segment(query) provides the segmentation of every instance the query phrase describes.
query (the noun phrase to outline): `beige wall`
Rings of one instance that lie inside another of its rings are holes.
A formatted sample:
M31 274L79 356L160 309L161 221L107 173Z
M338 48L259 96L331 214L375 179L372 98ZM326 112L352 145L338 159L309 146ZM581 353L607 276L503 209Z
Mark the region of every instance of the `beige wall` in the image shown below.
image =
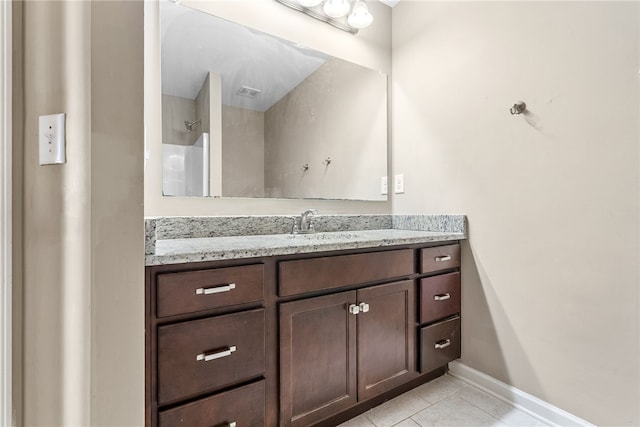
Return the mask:
M268 197L297 197L339 199L386 200L387 196L380 194L380 178L387 175L387 77L376 71L333 58L319 68L299 85L265 112L265 192ZM322 164L326 158L332 159L329 165ZM305 172L301 167L306 164L310 167Z
M196 108L196 102L192 99L162 94L162 143L180 145L193 145L200 134L200 124L196 125L192 132L187 132L184 123L185 120L193 121L197 117Z
M143 2L109 1L91 2L91 245L92 269L91 292L91 427L143 426L144 416L144 255L143 191L143 82ZM123 64L116 68L110 64Z
M23 151L24 129L23 122L24 118L23 87L24 76L23 71L23 38L22 34L23 24L23 3L17 1L12 3L12 87L12 136L13 140L12 151L12 258L12 333L12 390L13 418L16 426L23 425L23 325L23 187Z
M91 189L90 54L90 3L24 2L24 107L23 186L24 196L23 235L23 308L24 394L23 398L24 426L59 425L88 425L90 419L91 281ZM38 115L66 112L66 165L38 166ZM62 24L66 27L65 33L57 30Z
M264 153L265 113L229 106L222 106L222 195L240 197L264 197L264 172L265 164Z
M145 5L145 111L146 144L145 149L145 216L170 215L272 214L299 213L303 210L312 207L317 208L322 213L390 213L392 202L371 202L316 200L286 200L235 198L161 198L162 184L161 153L160 69L158 13L158 5L150 2ZM355 36L329 26L272 1L217 1L213 2L183 1L184 4L283 38L299 42L307 46L349 61L388 73L391 68L391 9L375 0L368 3L376 19L371 27L362 30Z
M405 194L394 197L394 213L461 213L469 215L469 240L463 255L463 362L598 425L639 425L639 191L639 6L638 2L401 2L393 11L393 128L395 173L405 173ZM530 113L511 117L508 109L519 99L527 103Z
M25 138L16 144L22 163L14 186L22 196L22 233L15 236L22 248L22 278L23 348L22 397L23 426L143 425L144 419L144 345L142 167L143 142L142 111L142 4L138 2L28 2L20 3L24 13L18 22L25 40L14 46L24 54L24 74L16 83L24 109L24 117L16 126ZM37 134L38 115L66 112L66 165L38 166Z
M192 131L199 135L204 132L209 132L210 130L210 76L207 74L195 100L196 106L196 117L192 120L201 120L198 128L194 128Z
M161 98L162 116L162 143L166 144L183 145L193 145L203 132L208 132L210 127L209 82L209 76L207 75L195 99L191 99L177 96L162 94ZM200 119L200 123L193 125L192 131L188 132L184 123L186 121L192 122Z
M306 198L386 200L386 196L380 195L380 178L387 174L387 78L379 72L333 58L326 63L264 113L223 105L222 130L222 195L236 197ZM327 168L322 161L329 156L333 160ZM306 172L301 168L307 163L310 167Z

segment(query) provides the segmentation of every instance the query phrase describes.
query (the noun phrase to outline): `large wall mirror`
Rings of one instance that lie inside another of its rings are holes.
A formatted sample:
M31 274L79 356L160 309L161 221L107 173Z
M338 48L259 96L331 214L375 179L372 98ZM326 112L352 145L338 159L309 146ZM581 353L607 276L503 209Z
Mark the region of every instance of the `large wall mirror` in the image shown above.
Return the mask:
M387 176L387 75L199 11L166 0L160 2L161 38L163 196L289 198L385 201L388 196L381 194L381 178Z

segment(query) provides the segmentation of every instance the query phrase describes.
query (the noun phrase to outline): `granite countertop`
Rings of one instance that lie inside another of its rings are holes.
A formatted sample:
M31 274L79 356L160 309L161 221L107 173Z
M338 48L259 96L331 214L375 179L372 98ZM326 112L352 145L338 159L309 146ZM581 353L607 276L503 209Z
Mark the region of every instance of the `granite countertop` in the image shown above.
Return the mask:
M466 239L466 224L464 216L436 216L421 217L411 216L389 219L389 228L356 230L342 229L338 231L319 232L314 234L292 234L288 233L244 235L218 235L207 237L195 237L187 233L183 239L177 234L165 235L159 231L156 236L156 223L147 226L154 232L147 232L147 246L153 246L146 254L146 266L235 259L353 249L382 247L407 244L424 243ZM180 221L188 221L181 217ZM153 219L159 223L160 219ZM148 242L152 238L152 245Z
M168 264L220 260L306 253L350 249L382 247L405 244L432 242L465 239L464 233L386 229L376 230L350 231L292 235L288 234L219 237L158 240L156 244L156 254L146 256L147 265Z

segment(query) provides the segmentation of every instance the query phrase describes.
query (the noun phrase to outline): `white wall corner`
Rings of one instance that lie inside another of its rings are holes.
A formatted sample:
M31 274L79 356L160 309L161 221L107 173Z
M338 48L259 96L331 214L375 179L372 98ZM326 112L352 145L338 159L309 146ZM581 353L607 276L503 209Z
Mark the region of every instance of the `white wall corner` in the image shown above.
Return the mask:
M457 361L449 362L449 373L453 376L505 402L547 424L553 426L561 426L568 427L570 426L593 427L594 425L549 403L494 378Z

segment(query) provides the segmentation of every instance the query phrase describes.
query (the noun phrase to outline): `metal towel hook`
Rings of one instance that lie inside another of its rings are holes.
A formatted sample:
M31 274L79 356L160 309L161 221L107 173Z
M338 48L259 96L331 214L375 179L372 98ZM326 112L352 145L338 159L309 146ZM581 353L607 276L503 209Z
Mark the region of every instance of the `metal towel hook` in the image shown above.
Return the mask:
M517 101L510 109L510 113L513 115L517 115L523 113L526 109L526 103L522 101Z

